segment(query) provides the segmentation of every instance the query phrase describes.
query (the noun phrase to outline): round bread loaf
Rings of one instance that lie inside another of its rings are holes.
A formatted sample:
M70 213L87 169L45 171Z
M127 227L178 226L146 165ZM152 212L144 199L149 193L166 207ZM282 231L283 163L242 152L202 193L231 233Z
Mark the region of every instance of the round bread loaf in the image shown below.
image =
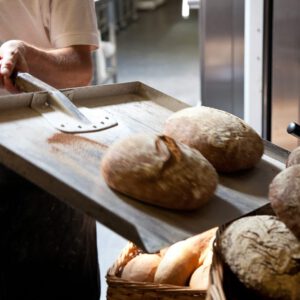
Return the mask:
M262 140L258 134L248 125L241 119L227 112L204 106L199 107L193 107L184 109L175 113L167 119L164 128L164 134L173 138L177 141L188 145L200 151L212 164L218 172L232 172L251 168L258 163L263 154L264 148Z
M271 203L273 210L280 220L284 222L289 229L295 234L298 239L300 239L300 165L294 165L282 171L274 177L269 187L269 199Z
M185 240L188 242L192 244L194 248L198 251L200 255L199 258L199 266L203 263L205 259L209 256L212 251L212 245L215 239L215 237L218 227L215 227L211 229L204 232L191 237Z
M183 144L178 144L171 138L163 136L137 134L119 141L111 146L104 156L102 162L102 173L107 184L112 188L136 199L162 207L181 210L189 210L198 208L208 201L213 194L216 188L218 180L218 176L215 170L209 162L197 151Z
M159 264L154 277L154 283L169 284L183 286L187 284L189 279L191 275L198 266L199 256L199 251L193 245L193 244L185 240L184 241L180 241L170 246Z
M194 289L203 290L207 290L209 285L209 279L210 265L202 265L196 269L191 276L189 283L190 288Z
M121 277L122 278L126 280L132 281L143 282L153 282L155 273L159 264L161 260L160 256L156 254L150 254L144 253L135 257L126 264L122 272Z
M296 148L289 154L286 164L286 166L289 167L293 165L300 164L300 146Z
M189 286L194 289L207 290L207 289L209 285L209 277L213 256L213 247L212 242L215 240L211 239L210 244L201 254L199 261L201 264L193 273L190 279Z
M232 223L221 235L220 245L222 256L227 264L245 286L254 290L264 297L270 299L293 300L300 299L300 243L283 222L272 216L253 216L240 219Z

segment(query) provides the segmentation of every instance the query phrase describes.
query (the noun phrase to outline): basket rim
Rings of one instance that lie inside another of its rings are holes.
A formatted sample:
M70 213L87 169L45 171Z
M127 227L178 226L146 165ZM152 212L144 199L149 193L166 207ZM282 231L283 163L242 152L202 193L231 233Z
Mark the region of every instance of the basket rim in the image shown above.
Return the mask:
M134 288L138 288L143 289L166 291L166 292L173 291L180 292L199 293L205 293L206 295L206 290L202 290L190 288L189 286L180 286L168 284L164 284L149 282L147 282L129 281L116 276L107 274L106 278L110 286L114 286L117 285L125 287Z
M124 247L119 256L113 265L108 270L105 277L107 282L108 288L133 289L143 291L151 292L168 293L168 294L173 292L177 294L184 294L198 296L206 296L207 290L194 289L187 286L180 286L169 284L165 284L149 282L142 282L125 280L118 276L121 274L122 269L126 264L129 260L145 252L139 248L132 242L128 242L128 244ZM132 255L128 254L132 253Z

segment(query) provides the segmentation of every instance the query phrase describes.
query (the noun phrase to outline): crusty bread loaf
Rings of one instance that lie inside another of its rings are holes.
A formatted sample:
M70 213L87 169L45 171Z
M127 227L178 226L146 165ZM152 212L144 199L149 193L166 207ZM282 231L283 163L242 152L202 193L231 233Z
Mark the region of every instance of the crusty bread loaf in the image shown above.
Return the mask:
M291 166L277 174L272 181L269 187L269 198L272 207L275 213L298 238L300 240L300 164Z
M160 251L158 253L159 256L162 257L164 256L167 251L169 247L167 247L160 249Z
M203 264L204 260L209 256L212 251L212 246L213 242L215 239L215 235L218 228L216 227L215 227L211 229L197 235L191 237L186 240L188 242L192 244L194 248L198 250L199 256L199 266Z
M245 286L254 290L267 299L300 300L300 243L283 222L274 216L253 216L239 219L231 224L221 235L220 245L222 256L233 272Z
M211 239L208 246L201 253L199 261L200 265L193 273L190 279L189 286L194 289L206 290L208 288L209 282L209 278L210 270L212 262L213 254L213 250L212 245L213 239Z
M248 125L241 119L227 112L208 107L200 106L202 107L193 107L184 109L177 112L167 119L164 128L164 134L173 138L177 141L184 143L200 151L212 164L218 172L232 172L251 168L258 163L263 154L264 148L262 140L258 134Z
M296 148L289 154L286 164L286 166L289 167L293 165L300 164L300 146Z
M171 138L164 136L160 136L140 134L136 134L120 141L111 146L103 158L101 167L103 176L107 184L112 188L120 192L139 200L159 206L173 209L188 210L198 208L208 201L212 196L216 188L218 180L218 176L215 170L209 162L197 151L185 145L176 142Z
M150 254L144 253L135 257L128 262L125 266L122 272L121 277L123 279L130 280L128 281L147 282L153 282L155 273L159 264L161 260L160 256L156 254Z
M154 283L171 284L181 286L187 285L189 278L198 265L199 256L199 252L193 245L193 244L186 241L180 241L170 246L161 261L156 271L154 279Z
M202 251L199 260L199 265L208 265L210 266L212 262L213 254L213 245L214 239L212 239L209 244L207 248Z
M210 265L202 265L196 269L191 276L189 283L190 288L194 289L203 290L207 290L209 283L209 279Z

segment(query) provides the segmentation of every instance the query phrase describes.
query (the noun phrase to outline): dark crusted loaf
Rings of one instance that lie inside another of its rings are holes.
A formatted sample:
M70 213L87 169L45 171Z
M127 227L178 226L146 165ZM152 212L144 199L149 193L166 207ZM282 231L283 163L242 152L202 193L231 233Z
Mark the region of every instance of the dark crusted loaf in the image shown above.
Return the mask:
M137 134L124 139L111 146L103 158L101 167L104 178L107 184L112 188L120 192L136 199L162 207L181 210L189 210L198 208L208 201L213 195L217 185L218 180L218 176L212 165L197 151L185 145L176 142L171 138L164 136Z
M258 134L248 125L241 119L227 112L208 107L200 106L202 107L193 107L184 109L175 113L167 119L164 128L164 134L173 138L177 141L188 145L200 151L212 164L218 172L232 172L251 168L258 163L263 154L264 148L262 140Z
M300 146L296 148L289 154L286 164L286 166L289 167L293 165L300 164Z
M280 172L272 181L269 187L269 198L272 207L277 216L281 219L294 234L300 239L300 165L294 165Z
M284 223L280 221L276 216L259 216L245 217L238 220L233 223L222 233L220 245L223 258L233 272L246 287L255 291L265 298L269 299L296 300L300 300L300 243Z

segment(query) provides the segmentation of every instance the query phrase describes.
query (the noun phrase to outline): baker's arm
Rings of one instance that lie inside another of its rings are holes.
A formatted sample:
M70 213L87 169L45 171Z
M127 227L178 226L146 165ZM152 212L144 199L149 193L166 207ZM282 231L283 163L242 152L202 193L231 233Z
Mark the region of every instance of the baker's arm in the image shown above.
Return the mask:
M64 88L87 85L91 82L92 76L92 66L91 47L88 45L77 45L59 49L49 50L43 50L18 40L12 40L4 43L0 48L0 79L4 88L12 92L16 91L10 79L10 76L13 71L19 71L28 72L40 79L57 88Z

